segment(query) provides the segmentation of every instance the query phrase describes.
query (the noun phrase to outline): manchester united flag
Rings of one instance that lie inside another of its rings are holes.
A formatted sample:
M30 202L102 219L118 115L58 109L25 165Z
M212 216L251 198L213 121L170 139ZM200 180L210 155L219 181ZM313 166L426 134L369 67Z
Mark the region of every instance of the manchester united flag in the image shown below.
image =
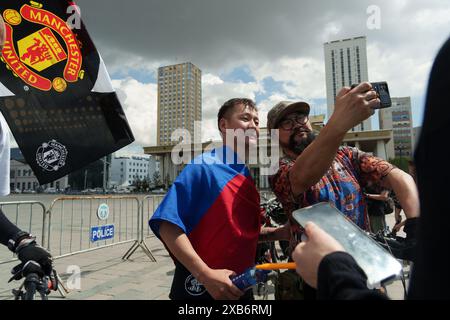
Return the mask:
M42 185L62 177L124 147L133 142L134 138L120 103L112 87L110 79L103 62L83 23L69 23L74 14L74 2L65 0L26 1L20 0L0 0L0 12L5 22L6 39L2 52L0 67L0 108L26 160Z

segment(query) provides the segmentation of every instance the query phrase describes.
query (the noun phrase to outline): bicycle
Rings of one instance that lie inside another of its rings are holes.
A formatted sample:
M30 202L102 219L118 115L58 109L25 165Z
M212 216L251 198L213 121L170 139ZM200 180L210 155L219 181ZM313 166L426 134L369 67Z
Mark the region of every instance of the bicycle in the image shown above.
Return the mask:
M257 244L257 249L255 263L257 265L269 263L276 263L288 259L287 250L289 245L288 241L269 241ZM267 199L263 196L264 200L260 206L264 213L263 227L274 227L283 225L287 222L287 218L281 205L276 198ZM268 277L267 281L258 283L256 286L256 292L258 296L262 296L265 301L268 297L269 291L269 281L275 284L279 271L273 271ZM282 252L281 256L278 253L276 242L278 242L280 248Z
M257 249L256 262L257 264L270 263L275 263L279 261L287 259L287 249L289 244L288 241L278 241L280 247L283 255L279 255L276 246L276 241L270 241L263 243L259 243ZM264 218L262 226L266 227L274 227L283 225L287 222L287 218L281 205L276 198L271 198L271 199L264 201L260 206L264 213Z
M409 271L414 260L414 254L416 246L416 242L403 237L397 236L394 232L389 232L389 228L384 229L376 233L369 233L369 236L380 244L384 248L393 256L397 259L401 260L403 267L401 275L401 280L404 292L405 299L407 296L406 279L409 278ZM405 271L405 267L409 269L408 271Z
M51 276L45 275L40 264L34 261L29 261L23 265L21 264L13 268L11 272L13 275L8 284L14 280L19 282L22 278L26 278L19 289L13 289L12 291L15 300L35 300L37 296L44 300L48 300L48 295L53 291L58 290L58 277L56 271L52 270Z

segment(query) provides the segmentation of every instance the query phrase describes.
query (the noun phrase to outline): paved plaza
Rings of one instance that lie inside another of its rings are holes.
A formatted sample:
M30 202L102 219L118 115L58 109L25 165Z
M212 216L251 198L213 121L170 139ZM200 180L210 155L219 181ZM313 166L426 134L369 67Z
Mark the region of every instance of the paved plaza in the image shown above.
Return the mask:
M50 299L87 300L167 300L174 271L174 264L161 242L152 235L144 241L150 249L157 261L153 262L139 247L127 261L122 260L123 256L133 244L133 242L113 246L92 251L56 259L55 267L66 287L71 290L64 299L59 293L52 293ZM0 264L0 300L12 300L11 290L20 286L19 282L7 283L10 276L10 270L17 262ZM393 299L403 299L403 287L401 281L396 281L387 287L389 296ZM274 290L273 285L269 284L269 301L274 299ZM387 216L388 225L393 226L394 214ZM8 253L6 248L0 248L2 257L5 258ZM45 199L45 206L53 199ZM257 295L256 299L264 298Z

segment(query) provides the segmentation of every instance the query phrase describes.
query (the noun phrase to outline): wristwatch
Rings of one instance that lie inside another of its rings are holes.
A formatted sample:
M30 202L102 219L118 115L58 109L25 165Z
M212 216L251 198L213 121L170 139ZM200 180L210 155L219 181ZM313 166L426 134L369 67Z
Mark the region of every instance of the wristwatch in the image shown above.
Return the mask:
M9 250L15 253L19 251L24 247L30 245L28 244L35 243L36 238L30 234L24 231L20 231L14 235L8 242L8 246Z

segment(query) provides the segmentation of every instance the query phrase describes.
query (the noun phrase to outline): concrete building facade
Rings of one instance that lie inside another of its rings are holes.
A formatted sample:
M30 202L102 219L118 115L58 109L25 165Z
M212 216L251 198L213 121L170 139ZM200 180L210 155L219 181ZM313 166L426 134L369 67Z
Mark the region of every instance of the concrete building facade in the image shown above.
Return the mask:
M411 97L402 97L398 98L392 97L392 108L381 109L379 113L379 119L380 129L393 130L393 140L395 153L395 157L405 157L410 158L413 156L414 146L414 138L413 121L411 107Z
M51 190L55 192L63 191L69 186L68 179L68 175L58 180L48 184L41 186L40 185L30 166L23 160L19 160L11 159L10 166L10 186L11 192L20 192L18 193L35 191L36 193L39 189L42 191L47 191Z
M125 187L133 185L136 181L151 180L156 170L156 163L155 158L150 156L145 155L133 156L113 157L111 163L111 174L110 187L114 188L115 187L121 186Z
M161 146L177 144L177 142L171 141L171 136L174 131L178 129L186 129L190 134L194 138L194 122L202 120L202 87L201 83L202 73L200 69L190 62L179 64L166 66L158 68L158 93L157 136L157 143ZM201 132L198 133L201 137Z

